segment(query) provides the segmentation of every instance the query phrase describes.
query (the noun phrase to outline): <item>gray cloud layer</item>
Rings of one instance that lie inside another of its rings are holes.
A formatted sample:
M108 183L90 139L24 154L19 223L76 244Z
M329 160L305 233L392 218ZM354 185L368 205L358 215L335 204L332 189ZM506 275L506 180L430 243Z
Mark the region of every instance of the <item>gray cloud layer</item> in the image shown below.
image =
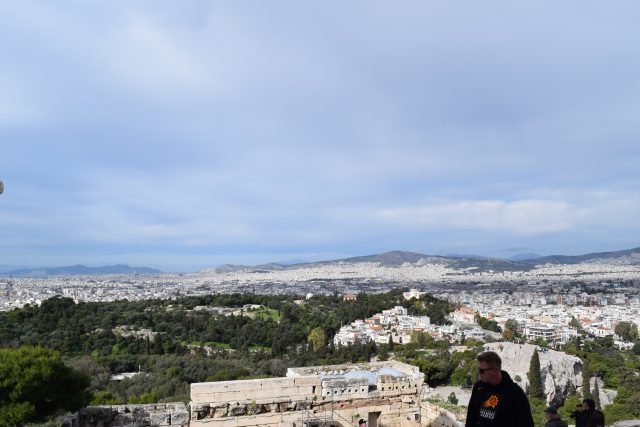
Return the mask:
M2 2L0 17L0 176L8 187L0 202L0 253L4 264L125 261L159 265L188 266L333 254L355 254L394 249L510 255L510 248L525 247L535 251L580 253L638 246L639 175L640 33L637 29L638 4L629 1L605 5L595 2L404 2L398 5L382 2L221 2L51 3Z

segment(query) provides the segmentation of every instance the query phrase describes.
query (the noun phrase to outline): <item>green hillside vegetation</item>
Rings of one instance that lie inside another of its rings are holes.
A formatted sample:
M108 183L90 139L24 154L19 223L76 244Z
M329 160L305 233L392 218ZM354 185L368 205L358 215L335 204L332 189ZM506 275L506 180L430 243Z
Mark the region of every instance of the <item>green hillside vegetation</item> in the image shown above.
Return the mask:
M280 322L280 314L278 310L273 309L266 307L262 307L255 309L250 309L245 312L245 315L252 318L257 318L265 320L272 320L276 322Z
M596 376L602 379L606 388L618 390L618 394L613 403L604 409L605 416L608 424L618 421L640 418L640 375L640 355L632 350L622 351L616 348L611 337L597 338L591 341L586 340L572 341L563 348L567 353L577 355L585 362L585 366L590 376ZM583 393L587 392L588 387L586 382L583 387ZM596 389L588 389L592 396Z
M64 364L59 353L42 347L23 346L17 349L0 349L0 416L1 424L6 426L19 425L25 422L36 422L44 420L60 411L72 411L80 409L88 403L90 396L87 390L89 383L89 378Z
M313 297L300 304L294 302L299 296L269 296L249 294L215 295L185 298L169 301L158 300L75 303L69 298L54 297L37 306L28 306L0 314L0 347L11 348L39 345L60 352L65 363L92 379L86 390L91 396L94 404L142 403L161 401L189 401L189 384L193 382L243 379L285 375L287 367L366 361L379 352L377 346L372 342L334 347L332 340L340 325L373 315L396 305L403 305L413 315L429 315L434 322L443 322L451 307L444 301L428 296L424 299L407 301L402 296L403 289L396 289L382 294L359 294L355 301L345 301L338 295ZM239 316L223 316L203 310L193 311L195 306L228 307L241 307L247 304L259 304L261 308L245 312ZM139 371L139 375L120 381L112 381L111 376L118 373ZM120 331L133 334L124 337Z

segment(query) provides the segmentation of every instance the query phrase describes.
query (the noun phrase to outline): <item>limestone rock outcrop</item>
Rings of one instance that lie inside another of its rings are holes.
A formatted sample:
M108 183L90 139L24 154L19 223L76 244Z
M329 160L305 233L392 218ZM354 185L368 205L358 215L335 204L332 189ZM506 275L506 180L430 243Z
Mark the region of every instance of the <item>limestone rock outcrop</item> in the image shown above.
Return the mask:
M503 360L503 368L525 391L528 386L528 374L531 358L536 348L539 355L543 388L547 403L561 403L568 394L580 388L582 383L582 362L580 358L558 351L546 349L532 344L518 344L506 342L495 342L484 345L485 349L497 352Z

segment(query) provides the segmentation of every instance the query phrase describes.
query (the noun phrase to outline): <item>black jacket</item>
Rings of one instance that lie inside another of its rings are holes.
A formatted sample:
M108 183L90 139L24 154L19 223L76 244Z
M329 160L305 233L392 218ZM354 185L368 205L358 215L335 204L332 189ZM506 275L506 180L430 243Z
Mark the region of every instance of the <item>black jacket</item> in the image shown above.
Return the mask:
M558 418L546 422L545 427L568 427L567 423Z
M480 381L474 384L468 408L465 427L533 427L534 424L529 403L524 391L513 381L507 372L502 371L502 382L496 386Z
M585 410L576 410L569 416L574 419L575 417L576 421L575 423L576 427L586 427L587 425L589 420L593 413L593 411Z

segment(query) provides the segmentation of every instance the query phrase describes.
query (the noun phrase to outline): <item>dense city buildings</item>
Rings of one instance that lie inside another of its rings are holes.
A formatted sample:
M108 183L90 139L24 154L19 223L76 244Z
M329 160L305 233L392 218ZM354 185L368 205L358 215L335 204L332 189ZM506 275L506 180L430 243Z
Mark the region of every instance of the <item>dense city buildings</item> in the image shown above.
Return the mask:
M217 293L249 292L274 295L295 293L304 296L339 293L350 299L360 292L382 292L398 286L412 288L404 294L405 299L417 298L428 292L454 303L457 308L450 317L454 325L444 326L431 325L428 318L410 318L400 307L344 327L336 337L336 342L345 343L368 339L381 343L391 341L398 343L409 342L412 330L428 332L437 338L458 339L461 334L480 337L484 332L473 326L476 315L495 321L503 328L507 320L516 321L518 332L531 341L544 340L552 345L565 343L578 334L578 326L594 337L613 336L617 322L640 322L640 266L620 259L606 261L572 264L543 264L524 271L497 271L468 268L452 268L443 263L418 262L392 266L371 262L342 262L306 265L271 270L250 268L211 270L190 274L68 276L0 278L0 310L8 310L28 304L39 304L45 299L58 295L80 301L98 301L162 299ZM620 346L629 345L617 340Z

